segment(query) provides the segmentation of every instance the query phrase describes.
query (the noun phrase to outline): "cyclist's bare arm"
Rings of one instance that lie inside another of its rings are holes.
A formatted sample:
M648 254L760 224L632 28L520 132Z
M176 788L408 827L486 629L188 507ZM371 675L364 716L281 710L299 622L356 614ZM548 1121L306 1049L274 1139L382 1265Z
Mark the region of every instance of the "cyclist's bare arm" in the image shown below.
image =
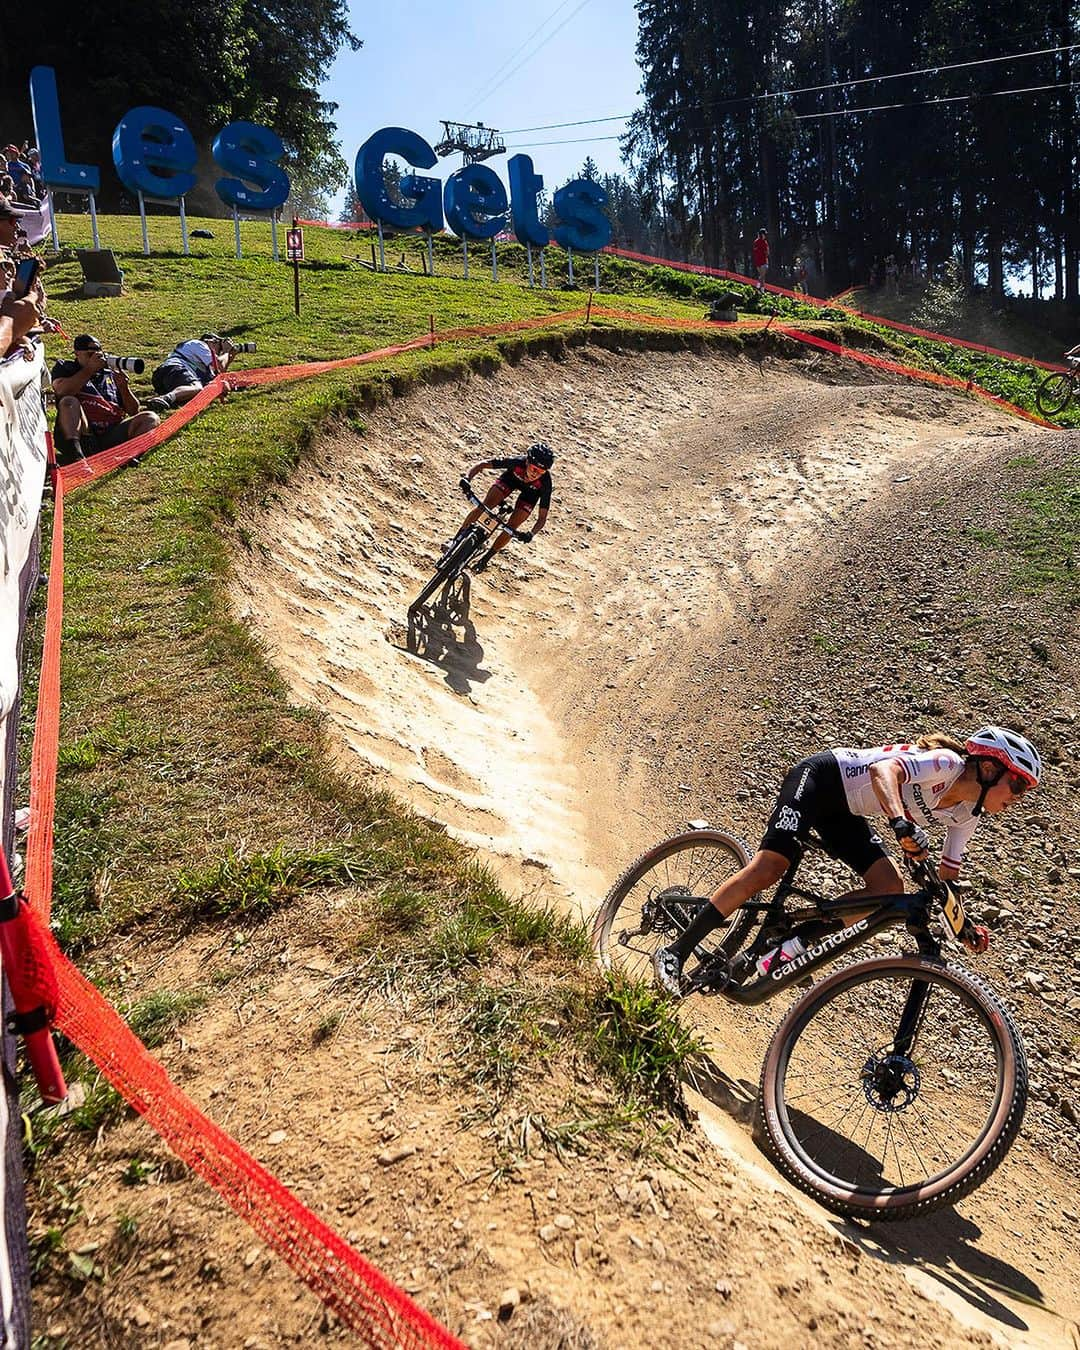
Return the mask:
M493 467L493 461L483 461L472 466L465 474L466 479L471 482L476 475L486 469Z

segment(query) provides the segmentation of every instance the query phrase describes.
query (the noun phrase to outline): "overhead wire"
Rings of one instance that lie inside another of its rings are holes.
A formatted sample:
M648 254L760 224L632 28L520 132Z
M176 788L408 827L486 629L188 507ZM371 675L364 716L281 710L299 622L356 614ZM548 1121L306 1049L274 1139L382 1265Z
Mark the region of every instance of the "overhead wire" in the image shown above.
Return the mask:
M474 109L481 106L519 70L536 56L557 34L563 30L591 0L581 0L575 9L559 24L530 52L514 65L494 85L490 80L481 87L481 92L473 97L471 104ZM564 0L513 55L511 61L523 47L527 47L532 40L571 0ZM497 76L505 68L505 64L496 72Z
M870 83L940 74L952 71L1072 51L1080 48L1080 43L1036 49L1000 56L919 68L901 72L835 81L823 84L708 101L692 105L699 108L735 105L804 94L851 88ZM548 124L507 130L502 133L506 136L627 120L634 114L629 113L554 124Z

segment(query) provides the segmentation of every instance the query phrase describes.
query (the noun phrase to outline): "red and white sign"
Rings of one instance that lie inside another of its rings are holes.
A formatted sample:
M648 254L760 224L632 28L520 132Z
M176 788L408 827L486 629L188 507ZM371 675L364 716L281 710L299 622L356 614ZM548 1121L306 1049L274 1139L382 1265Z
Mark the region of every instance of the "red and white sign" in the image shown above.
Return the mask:
M299 261L304 259L303 231L299 228L291 228L286 231L286 245L287 257L289 261Z

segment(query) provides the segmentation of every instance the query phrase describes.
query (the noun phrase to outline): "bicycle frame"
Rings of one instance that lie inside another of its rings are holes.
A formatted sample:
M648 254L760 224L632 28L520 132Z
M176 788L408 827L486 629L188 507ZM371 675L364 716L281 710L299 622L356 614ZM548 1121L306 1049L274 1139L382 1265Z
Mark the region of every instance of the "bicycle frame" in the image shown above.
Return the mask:
M851 926L825 936L811 945L805 953L793 959L776 965L765 974L746 984L730 986L720 991L725 998L744 1005L757 1005L810 976L845 953L861 945L886 929L903 922L920 940L920 950L929 955L940 955L940 950L930 937L921 938L929 918L925 892L877 897L877 906L871 914L854 922ZM801 892L793 892L814 901L821 917L841 917L845 914L865 912L867 899L829 901ZM770 905L759 907L767 912L774 907Z
M848 926L813 941L806 952L790 960L774 963L768 972L747 983L731 983L718 990L728 1000L748 1006L757 1005L801 981L888 928L902 923L916 939L920 954L940 960L941 948L929 932L931 892L925 888L915 892L874 897L872 903L865 897L831 900L795 885L794 880L806 850L801 848L768 901L743 907L764 918L755 940L743 951L750 959L794 935L801 923L821 919L842 919L844 915L863 915ZM927 987L917 985L901 1023L913 1035L919 1021ZM813 907L811 913L791 914L785 907L790 895L806 901ZM866 914L868 903L874 904L871 912ZM820 847L812 842L805 847Z

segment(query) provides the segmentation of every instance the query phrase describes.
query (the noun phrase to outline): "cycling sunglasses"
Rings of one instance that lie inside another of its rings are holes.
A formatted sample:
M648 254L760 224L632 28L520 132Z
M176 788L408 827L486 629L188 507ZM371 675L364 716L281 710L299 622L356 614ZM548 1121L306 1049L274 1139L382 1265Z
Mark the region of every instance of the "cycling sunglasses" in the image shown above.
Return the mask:
M1029 781L1017 775L1008 775L1007 779L1010 790L1013 796L1019 797L1025 794L1032 786Z

